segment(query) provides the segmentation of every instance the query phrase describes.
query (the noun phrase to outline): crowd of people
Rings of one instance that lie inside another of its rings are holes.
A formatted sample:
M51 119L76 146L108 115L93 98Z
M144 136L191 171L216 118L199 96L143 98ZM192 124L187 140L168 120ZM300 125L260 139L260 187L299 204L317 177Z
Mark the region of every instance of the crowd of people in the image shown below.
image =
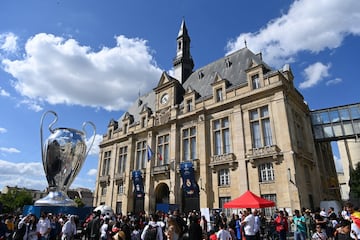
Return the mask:
M333 208L312 211L308 209L296 210L290 215L286 210L276 210L272 217L265 217L263 212L258 209L245 209L228 217L224 212L212 211L208 219L198 211L192 211L186 215L176 210L170 213L164 213L160 211L150 214L142 213L121 215L103 214L99 211L94 212L81 221L76 215L42 213L38 219L33 213L25 216L4 215L0 216L0 240L72 240L76 239L87 240L184 240L258 240L262 239L273 240L285 240L290 238L296 240L357 240L360 236L360 213L351 203L347 203L341 212L336 213Z

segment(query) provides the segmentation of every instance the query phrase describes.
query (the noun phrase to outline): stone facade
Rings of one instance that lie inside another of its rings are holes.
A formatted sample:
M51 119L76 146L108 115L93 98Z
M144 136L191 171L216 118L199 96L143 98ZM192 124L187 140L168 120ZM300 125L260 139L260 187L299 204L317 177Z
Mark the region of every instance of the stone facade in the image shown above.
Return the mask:
M118 121L110 120L107 131L100 145L98 172L94 197L94 206L103 204L111 206L117 213L136 212L141 211L152 212L159 208L159 204L174 204L184 211L203 208L222 208L224 203L241 195L248 189L258 195L276 201L276 208L285 208L289 210L318 207L322 199L340 199L339 190L330 189L330 181L337 177L330 143L315 143L313 139L309 110L302 96L294 86L292 73L289 64L278 70L271 69L262 59L261 54L254 54L247 47L189 73L188 69L193 67L193 62L190 52L190 37L183 21L178 36L174 67L178 80L164 72L153 90L138 99ZM189 163L193 172L190 178L184 178L184 163ZM141 174L140 183L132 177L134 171ZM148 162L148 153L152 156Z

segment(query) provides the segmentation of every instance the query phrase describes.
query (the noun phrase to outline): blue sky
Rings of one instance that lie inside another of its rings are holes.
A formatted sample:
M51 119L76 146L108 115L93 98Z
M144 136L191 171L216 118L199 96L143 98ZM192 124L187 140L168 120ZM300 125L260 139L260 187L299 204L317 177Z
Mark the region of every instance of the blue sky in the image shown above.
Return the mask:
M0 6L0 189L7 185L45 190L47 184L43 170L40 152L40 118L47 109L57 112L59 117L56 127L68 127L80 129L84 121L92 121L97 126L96 144L101 140L111 118L118 120L138 95L151 91L156 85L163 70L172 73L172 61L175 56L177 32L184 17L191 39L191 52L197 69L232 52L244 47L246 38L247 47L255 53L262 52L264 60L276 70L289 62L295 77L294 83L312 110L359 102L360 81L358 75L360 44L360 0L300 0L296 1L278 0L267 1L259 0L246 1L232 0L224 1L186 0L174 1L164 0L150 1L136 0L128 1L106 0L2 0ZM95 144L72 187L86 187L94 190L98 161L98 148ZM50 114L44 122L44 138L48 136L47 126L51 120Z

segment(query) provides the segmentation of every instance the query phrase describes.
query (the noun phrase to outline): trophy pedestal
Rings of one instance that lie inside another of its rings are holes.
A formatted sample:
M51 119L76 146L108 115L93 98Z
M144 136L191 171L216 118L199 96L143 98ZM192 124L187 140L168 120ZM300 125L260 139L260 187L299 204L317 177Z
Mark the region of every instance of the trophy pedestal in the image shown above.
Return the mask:
M76 204L73 200L69 198L65 192L59 191L50 191L47 196L36 201L34 205L37 206L65 206L74 207L77 205Z

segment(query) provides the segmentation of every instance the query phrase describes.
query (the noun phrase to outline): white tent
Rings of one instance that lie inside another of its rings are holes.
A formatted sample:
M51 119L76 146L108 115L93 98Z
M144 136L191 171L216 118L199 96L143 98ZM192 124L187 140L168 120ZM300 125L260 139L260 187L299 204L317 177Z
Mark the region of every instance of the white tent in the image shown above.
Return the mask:
M102 215L105 215L114 216L114 212L112 208L110 206L104 205L100 205L94 209L94 213L95 212L97 211L100 210Z

